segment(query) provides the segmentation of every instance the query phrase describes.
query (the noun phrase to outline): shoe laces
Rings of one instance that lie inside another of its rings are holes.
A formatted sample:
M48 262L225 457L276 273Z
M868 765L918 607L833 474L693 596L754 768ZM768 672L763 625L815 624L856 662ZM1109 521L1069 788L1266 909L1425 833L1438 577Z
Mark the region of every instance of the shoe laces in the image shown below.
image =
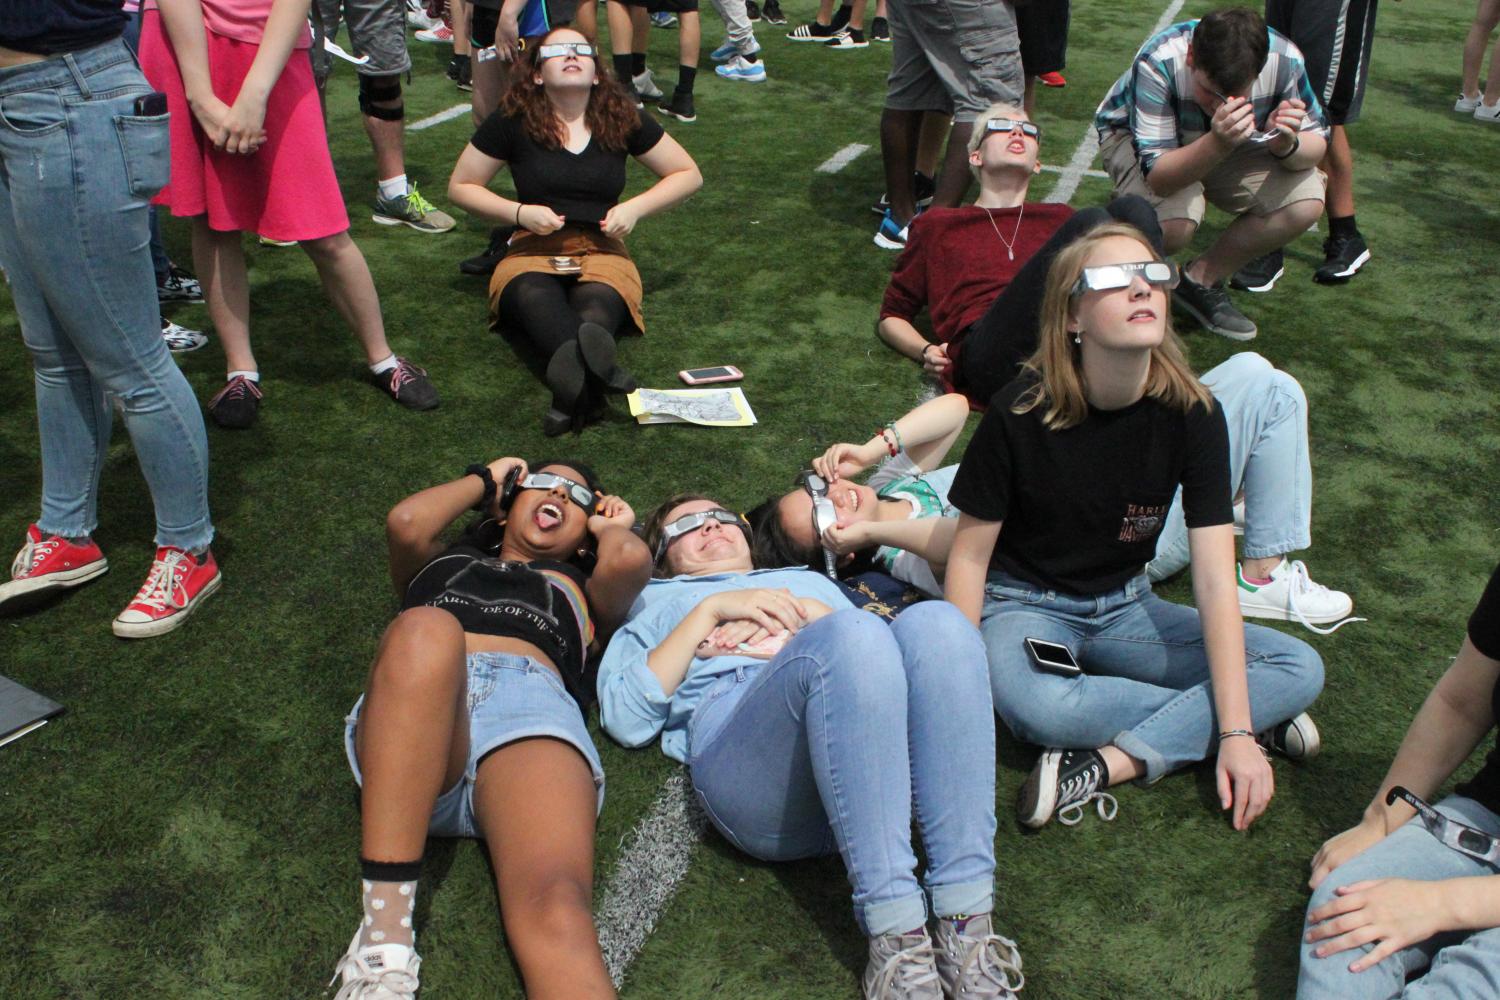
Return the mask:
M363 966L357 954L349 953L342 957L329 986L345 974L346 969L352 966L353 977L345 981L333 1000L361 1000L366 997L415 997L419 986L419 978L404 968L390 968L377 972Z
M22 579L28 576L56 549L61 546L63 540L55 535L34 543L29 537L12 562L11 575L13 579Z
M877 998L884 998L892 995L903 996L909 993L936 985L940 988L931 939L924 933L915 943L897 950L886 958L877 975L871 995Z
M170 608L177 611L183 610L188 605L186 590L181 585L193 567L186 551L181 549L168 549L165 557L155 560L145 581L131 605L144 605L158 612L164 611ZM182 599L178 598L178 590L182 590Z
M396 366L390 373L389 391L392 396L399 397L402 387L413 383L420 377L426 376L425 370L411 363L406 359L398 357Z
M425 215L435 210L435 206L427 200L419 192L415 183L411 183L406 196L409 206L421 215Z
M243 376L237 376L225 385L209 402L210 410L224 400L239 400L251 396L258 400L263 395L257 383Z
M1015 994L1023 989L1025 981L1021 968L1022 960L1015 942L999 934L992 932L982 936L969 937L959 934L956 941L966 949L956 977L955 1000L972 995L977 997L987 995L973 990L972 986L997 986L1000 991Z
M1098 788L1103 775L1102 769L1095 762L1083 770L1059 782L1058 796L1060 801L1067 803L1057 810L1057 818L1063 825L1074 826L1083 820L1085 808L1093 802L1101 820L1112 821L1117 814L1118 804L1114 796Z
M1302 560L1289 560L1288 602L1293 613L1301 625L1318 634L1327 635L1333 633L1346 624L1369 620L1361 617L1347 617L1327 628L1319 627L1308 620L1301 608L1301 601L1308 597L1316 597L1329 593L1329 588L1312 580Z

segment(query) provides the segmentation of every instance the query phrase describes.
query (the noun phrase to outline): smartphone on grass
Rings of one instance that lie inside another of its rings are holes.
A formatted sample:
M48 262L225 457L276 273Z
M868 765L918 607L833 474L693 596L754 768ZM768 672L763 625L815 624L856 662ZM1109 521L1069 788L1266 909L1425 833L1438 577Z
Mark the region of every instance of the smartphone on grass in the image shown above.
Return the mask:
M715 367L690 369L679 371L678 376L681 381L690 386L739 381L743 379L743 374L739 369L733 366L726 365Z

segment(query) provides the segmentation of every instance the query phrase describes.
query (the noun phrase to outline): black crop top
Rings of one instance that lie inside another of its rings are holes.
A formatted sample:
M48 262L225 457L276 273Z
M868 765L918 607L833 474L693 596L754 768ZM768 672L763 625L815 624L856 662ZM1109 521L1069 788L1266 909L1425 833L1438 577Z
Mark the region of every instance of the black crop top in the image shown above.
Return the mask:
M519 639L531 643L547 654L559 671L568 690L585 713L592 702L595 684L588 674L588 648L595 634L585 592L586 577L574 566L560 562L539 560L528 563L503 561L468 542L452 546L422 567L409 583L402 604L402 610L420 606L438 607L455 615L465 632Z

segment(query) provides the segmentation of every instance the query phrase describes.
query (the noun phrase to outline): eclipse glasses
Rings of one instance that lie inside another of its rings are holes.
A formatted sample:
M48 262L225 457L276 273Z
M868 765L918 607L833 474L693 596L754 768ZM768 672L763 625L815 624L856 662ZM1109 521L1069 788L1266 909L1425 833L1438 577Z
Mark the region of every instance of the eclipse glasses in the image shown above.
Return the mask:
M828 496L829 484L823 477L811 470L803 470L798 477L798 485L808 493L812 501L812 515L814 531L820 545L826 531L837 524L837 516L835 508ZM827 548L823 547L826 574L832 579L837 579L834 553Z
M1086 291L1107 291L1128 287L1137 274L1150 285L1167 289L1176 288L1179 278L1179 273L1175 265L1167 261L1146 261L1085 267L1080 277L1073 287L1071 294L1076 297Z
M673 541L682 536L697 530L710 520L739 528L748 543L752 534L742 515L720 508L683 515L662 527L654 556L654 561L659 561Z
M579 57L592 57L597 53L594 45L583 42L565 42L563 43L550 43L542 45L537 48L537 57L539 62L552 58L561 57L571 55Z
M1000 117L990 119L986 122L985 129L986 133L997 132L1009 133L1019 129L1023 135L1039 141L1041 130L1039 126L1033 122Z
M1427 831L1448 847L1466 855L1491 864L1500 864L1500 840L1482 831L1452 819L1439 812L1422 799L1402 786L1393 786L1386 795L1386 804L1391 805L1399 797L1416 810Z
M569 500L581 508L588 514L593 514L597 506L597 497L593 490L587 486L553 473L542 472L529 474L519 481L518 488L523 489L551 490L559 485L565 486Z

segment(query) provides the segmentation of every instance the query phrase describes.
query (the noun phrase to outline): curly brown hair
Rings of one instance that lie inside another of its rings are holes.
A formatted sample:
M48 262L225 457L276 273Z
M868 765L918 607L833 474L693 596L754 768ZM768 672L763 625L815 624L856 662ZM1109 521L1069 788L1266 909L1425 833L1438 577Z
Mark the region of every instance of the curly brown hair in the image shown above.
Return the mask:
M561 148L566 136L564 125L554 111L542 85L536 82L540 67L538 52L556 33L575 29L559 27L550 32L536 44L528 47L525 60L511 74L511 83L500 99L500 110L507 116L520 118L526 133L533 141L550 150ZM632 98L614 79L597 47L593 56L598 84L592 88L585 115L585 122L594 140L612 152L625 151L629 138L640 126L640 115Z

